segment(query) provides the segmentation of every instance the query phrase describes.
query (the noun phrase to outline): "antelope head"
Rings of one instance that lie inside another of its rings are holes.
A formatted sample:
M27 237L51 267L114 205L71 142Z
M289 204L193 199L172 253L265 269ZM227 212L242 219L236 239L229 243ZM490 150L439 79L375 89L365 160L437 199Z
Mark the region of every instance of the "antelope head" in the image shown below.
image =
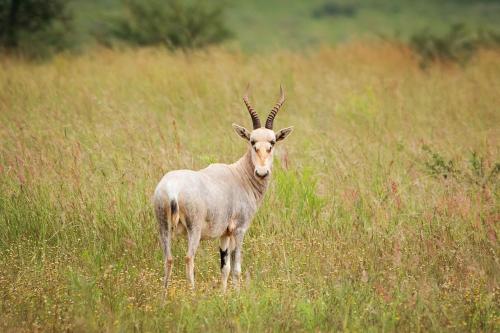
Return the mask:
M294 127L288 127L275 132L273 129L273 122L275 117L285 100L284 91L280 85L280 98L276 104L272 109L266 120L265 127L262 127L259 117L250 103L248 97L248 93L242 98L245 104L251 117L253 125L252 132L237 124L232 125L238 135L250 144L251 152L251 158L254 168L254 174L259 178L263 179L270 175L272 167L274 148L276 143L285 139L292 131Z

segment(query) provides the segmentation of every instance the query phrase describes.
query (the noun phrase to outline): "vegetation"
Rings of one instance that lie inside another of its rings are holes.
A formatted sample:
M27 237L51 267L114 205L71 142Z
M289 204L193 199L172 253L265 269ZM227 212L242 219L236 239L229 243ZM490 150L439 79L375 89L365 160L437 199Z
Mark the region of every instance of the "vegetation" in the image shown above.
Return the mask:
M227 46L249 52L272 51L282 49L303 50L323 44L329 45L361 38L373 40L383 36L392 40L407 41L413 36L424 35L426 41L437 36L443 37L453 24L465 24L472 31L493 31L497 39L499 34L500 1L492 0L467 1L453 0L440 1L426 0L420 1L360 0L354 1L332 0L256 0L252 1L152 0L25 0L0 0L0 26L8 22L8 8L14 3L22 3L24 7L31 8L24 17L19 36L21 42L15 52L34 56L42 57L70 48L85 52L97 45L116 46L118 39L127 44L138 45L162 44L172 49L176 48L189 49L222 42ZM430 54L436 54L434 43L425 43L421 49ZM28 28L37 22L44 22L44 28ZM37 14L52 9L58 9L49 16ZM10 30L3 28L0 33L5 32Z
M439 1L431 0L414 1L410 0L358 0L354 1L338 0L255 0L251 1L241 0L225 1L225 23L235 37L226 41L232 48L235 44L246 52L269 52L281 49L301 50L323 44L335 44L361 38L366 39L377 39L379 35L389 36L405 42L414 34L429 26L432 34L441 35L446 33L453 24L460 23L466 24L473 31L482 28L499 32L500 1L494 0L482 0L472 1L450 0ZM82 33L85 34L100 23L107 14L119 14L121 0L88 0L75 2L78 14L77 20Z
M137 45L148 45L163 44L173 49L178 48L188 49L197 48L222 41L230 35L229 30L225 27L224 7L222 3L215 4L199 0L194 2L177 0L162 1L158 0L124 0L125 14L119 18L116 26L112 28L116 37Z
M57 56L52 62L35 65L12 58L1 57L0 100L0 331L337 331L500 331L499 202L498 145L500 62L498 51L482 50L465 69L435 65L422 72L410 49L366 42L318 49L307 54L288 51L249 55L215 48L186 55L158 49L118 51L100 50L79 57ZM165 171L181 168L201 168L214 161L231 162L243 154L246 145L232 132L231 123L250 124L240 97L249 79L254 87L252 97L259 112L266 113L275 101L280 81L289 96L275 126L296 125L293 135L279 148L271 188L245 240L242 290L219 294L218 241L203 242L196 258L197 291L189 291L184 275L185 239L174 240L175 261L173 283L166 300L162 293L162 257L150 198L156 184Z
M318 6L317 8L313 10L312 14L314 18L319 18L335 16L351 16L355 15L356 9L355 5L349 4L339 4L332 1L328 1Z
M432 63L438 62L445 63L457 63L463 66L467 64L480 48L497 47L500 45L500 35L492 31L487 31L481 30L475 33L462 24L456 24L450 28L449 32L443 36L438 36L431 33L428 28L412 36L410 40L410 44L412 48L420 57L420 63L421 67L426 68Z
M10 52L18 53L32 57L44 57L51 54L68 48L72 44L68 34L71 29L71 16L68 10L67 4L67 0L2 0L0 3L0 50L6 50Z

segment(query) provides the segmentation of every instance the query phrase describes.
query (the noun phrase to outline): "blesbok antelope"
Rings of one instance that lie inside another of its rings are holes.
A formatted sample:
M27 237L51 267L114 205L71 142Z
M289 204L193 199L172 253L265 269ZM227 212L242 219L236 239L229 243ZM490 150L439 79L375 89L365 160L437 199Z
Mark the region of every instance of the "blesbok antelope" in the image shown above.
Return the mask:
M194 258L201 239L209 239L220 238L220 252L222 283L222 289L226 290L230 270L234 281L237 285L241 272L242 246L244 236L261 202L269 183L273 161L274 145L285 138L293 131L292 127L284 128L277 132L273 132L273 122L275 117L285 100L283 89L280 86L280 99L272 109L266 120L265 127L261 126L259 117L250 103L246 93L243 99L253 122L253 131L233 123L233 128L239 136L249 143L247 152L234 164L212 164L200 171L180 170L168 172L157 185L154 195L155 212L158 223L164 258L164 284L166 289L173 266L173 260L171 252L171 237L173 233L186 232L188 240L186 260L186 274L192 288L194 288Z

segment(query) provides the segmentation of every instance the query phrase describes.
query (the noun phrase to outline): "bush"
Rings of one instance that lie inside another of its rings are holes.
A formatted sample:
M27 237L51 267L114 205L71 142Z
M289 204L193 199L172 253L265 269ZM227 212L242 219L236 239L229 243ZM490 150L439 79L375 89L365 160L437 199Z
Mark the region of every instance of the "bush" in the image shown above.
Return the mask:
M11 53L18 53L33 58L46 57L56 52L73 46L68 37L72 27L71 24L72 18L67 9L67 0L0 0L0 48L4 51Z
M420 59L420 67L427 68L430 64L438 62L441 63L457 63L462 66L465 66L480 48L500 46L500 35L491 31L484 31L472 32L463 24L457 24L452 26L448 32L443 36L436 36L426 29L414 35L410 39L410 46L415 53L417 53Z
M177 48L187 49L200 47L219 42L230 36L229 30L225 26L223 3L219 2L214 3L200 0L192 1L170 0L165 1L157 0L124 0L125 14L122 18L118 19L112 34L122 40L138 45L149 45L162 44L172 49Z
M356 14L356 7L351 4L339 4L332 2L328 1L319 6L313 10L312 15L314 18L318 18L337 16L344 16L351 17Z
M471 152L467 162L457 163L452 160L444 158L440 153L434 150L429 145L424 145L422 148L426 155L423 159L423 163L427 173L436 178L453 179L459 182L466 183L483 187L490 185L498 185L498 177L500 173L500 162L492 162L486 163L485 158L474 151Z

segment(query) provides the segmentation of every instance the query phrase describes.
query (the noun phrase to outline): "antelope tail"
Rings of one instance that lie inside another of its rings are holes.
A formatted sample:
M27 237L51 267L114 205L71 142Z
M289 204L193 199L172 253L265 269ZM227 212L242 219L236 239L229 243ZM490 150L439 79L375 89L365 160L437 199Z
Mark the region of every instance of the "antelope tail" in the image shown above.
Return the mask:
M169 217L171 230L174 231L176 230L177 225L179 221L179 209L177 199L171 199L170 202L170 215Z

